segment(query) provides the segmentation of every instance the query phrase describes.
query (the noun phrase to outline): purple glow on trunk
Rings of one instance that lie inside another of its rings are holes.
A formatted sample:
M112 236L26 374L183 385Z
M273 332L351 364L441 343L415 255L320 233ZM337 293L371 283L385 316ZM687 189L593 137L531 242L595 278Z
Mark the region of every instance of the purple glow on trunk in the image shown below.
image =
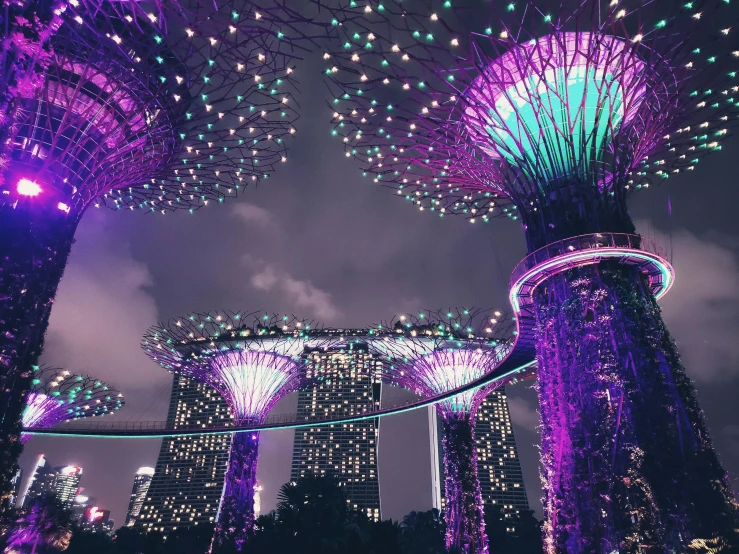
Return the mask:
M474 413L492 388L488 386L459 394L435 405L443 424L443 444L447 507L444 513L447 527L446 544L448 549L453 547L470 554L488 554L488 541L484 524L481 492L477 471L477 458L474 435ZM408 352L415 351L421 354L388 370L388 381L413 391L423 397L427 397L460 387L482 377L496 366L509 350L506 342L496 345L477 343L472 339L449 339L446 344L457 346L444 348L420 337L399 342L396 355L392 356L392 344L386 340L381 343L385 354L397 361L407 357Z
M256 350L235 350L213 356L207 369L196 372L202 380L218 390L231 409L237 424L249 422L262 422L268 413L280 399L297 388L300 382L300 364L289 357L275 353ZM254 513L254 489L256 485L259 433L236 433L232 440L229 462L214 539L217 544L233 544L237 551L241 551L246 540L253 531Z
M396 185L396 193L421 210L441 216L455 213L478 223L505 216L523 224L530 255L543 247L585 235L637 233L627 207L628 194L679 173L693 170L705 154L719 150L736 113L735 72L726 68L734 47L722 38L735 9L726 3L652 2L633 4L526 0L485 6L463 1L451 2L441 11L430 1L383 0L383 9L350 9L340 13L336 46L327 52L325 70L333 98L333 133L374 182ZM739 527L726 476L714 452L692 384L686 375L649 287L639 269L611 260L593 259L593 265L572 269L537 266L547 273L530 293L535 298L521 316L535 321L542 425L542 453L548 553L685 552L693 539L733 540Z
M584 267L555 276L535 292L537 325L536 330L542 442L541 448L546 552L551 553L585 554L642 549L684 551L693 540L725 536L736 524L727 477L716 458L692 385L684 371L645 278L637 270L625 268L614 262L605 262L598 266Z
M472 554L487 554L489 550L483 515L483 504L477 470L477 454L474 437L474 418L469 412L449 412L437 406L442 420L445 478L445 487L447 503L445 511L447 551L455 546L461 552Z
M316 324L293 318L264 315L264 312L222 312L202 314L195 314L172 321L170 327L154 326L143 337L142 346L148 355L162 367L209 385L219 392L230 408L235 424L261 423L277 402L303 384L304 376L301 356L308 340L307 331ZM250 431L233 434L227 472L213 539L214 544L241 551L254 529L254 499L260 433Z
M219 544L232 541L237 551L241 551L246 540L253 532L255 515L254 508L254 495L257 484L256 480L258 459L259 433L248 432L234 434L232 441L227 472L215 530L215 541Z

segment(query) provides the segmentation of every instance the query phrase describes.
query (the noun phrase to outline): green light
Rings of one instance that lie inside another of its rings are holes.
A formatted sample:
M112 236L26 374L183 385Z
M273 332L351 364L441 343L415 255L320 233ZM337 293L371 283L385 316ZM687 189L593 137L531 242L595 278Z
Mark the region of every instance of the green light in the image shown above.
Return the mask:
M618 78L589 68L588 76L574 75L564 67L551 70L553 75L546 87L540 86L539 77L526 77L525 87L520 83L509 88L497 100L495 109L489 112L489 124L485 129L492 144L500 146L494 150L512 163L536 166L544 162L550 163L548 170L553 177L574 174L578 167L583 167L581 156L602 156L606 145L611 139L612 133L619 128L623 118L623 91ZM566 140L561 137L559 129L571 129ZM561 152L561 155L550 155L552 151Z

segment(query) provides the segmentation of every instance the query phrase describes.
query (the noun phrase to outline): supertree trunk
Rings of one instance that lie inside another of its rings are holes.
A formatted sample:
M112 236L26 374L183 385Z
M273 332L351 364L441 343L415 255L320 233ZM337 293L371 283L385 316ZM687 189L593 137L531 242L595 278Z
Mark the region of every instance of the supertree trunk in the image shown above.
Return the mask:
M20 420L31 383L31 366L37 363L41 351L53 300L71 249L78 218L69 215L65 217L45 211L36 212L5 205L0 207L0 305L0 494L7 495L21 448L20 433L21 427Z
M259 432L243 432L234 434L231 447L229 462L214 538L216 544L225 546L232 545L237 551L241 551L247 538L252 534L255 516L254 509L254 489L256 482L258 456Z
M692 384L685 371L643 274L611 261L555 275L536 291L538 382L542 430L542 453L546 544L547 553L682 552L694 538L730 537L736 521L727 477L716 456Z
M477 554L488 553L488 543L484 526L481 490L477 473L477 456L474 438L474 421L470 413L455 413L443 412L442 416L446 503L445 515L446 525L446 546L448 550L454 547L466 554Z

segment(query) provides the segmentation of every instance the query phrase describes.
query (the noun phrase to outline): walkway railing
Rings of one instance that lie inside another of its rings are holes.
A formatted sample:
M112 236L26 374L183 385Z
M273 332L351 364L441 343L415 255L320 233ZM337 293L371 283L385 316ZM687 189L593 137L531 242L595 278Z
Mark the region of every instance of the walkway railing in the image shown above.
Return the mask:
M648 252L662 258L667 259L666 254L662 248L654 242L638 235L619 233L594 233L574 237L555 242L538 249L525 257L522 261L517 264L512 273L510 280L511 284L517 282L522 276L535 267L551 259L571 253L608 248L614 248Z

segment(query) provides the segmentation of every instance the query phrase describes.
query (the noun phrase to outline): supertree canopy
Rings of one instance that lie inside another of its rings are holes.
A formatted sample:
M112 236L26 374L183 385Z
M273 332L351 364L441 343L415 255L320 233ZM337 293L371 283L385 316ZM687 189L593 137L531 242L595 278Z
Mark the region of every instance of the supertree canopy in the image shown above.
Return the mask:
M530 253L513 272L511 299L518 320L529 322L537 347L544 489L545 541L548 552L634 552L641 548L680 551L695 541L730 537L737 521L726 476L715 454L701 410L655 299L669 288L674 272L662 253L636 234L625 203L629 193L694 169L704 154L721 149L721 140L737 120L739 50L735 43L736 9L727 0L609 2L593 0L542 2L535 0L480 5L474 0L350 2L335 9L334 24L341 38L324 53L334 112L334 134L344 140L346 155L357 159L372 180L390 185L424 212L465 214L473 223L503 216L522 222Z
M510 352L513 344L511 332L504 332L511 320L497 311L453 309L454 310L425 312L415 316L405 315L372 329L377 339L370 342L371 347L386 357L388 362L384 367L384 380L412 391L423 398L432 397L467 385L492 372ZM446 496L447 502L445 511L447 548L476 554L489 552L488 542L484 527L482 497L477 471L477 458L474 435L474 413L488 393L502 384L499 380L492 384L458 394L435 405L442 421Z
M165 369L208 384L220 393L231 409L236 425L262 423L268 413L281 398L299 388L305 381L302 358L304 347L317 344L313 337L314 325L309 322L286 316L265 315L261 312L215 312L188 316L149 329L142 341L142 347L149 356ZM217 544L234 546L239 552L254 528L254 495L257 471L259 432L250 431L233 434L226 480L217 519L214 539Z
M124 405L123 395L106 383L88 376L75 374L57 368L33 366L32 371L32 387L27 397L26 404L22 417L22 425L25 430L41 427L51 427L64 421L88 417L97 417L115 413ZM24 434L21 440L25 443L31 435Z
M1 17L9 31L1 42L3 69L0 96L0 284L0 403L4 412L0 418L0 490L5 490L18 452L19 420L31 378L30 367L37 362L57 286L64 270L80 217L90 205L150 212L191 211L233 197L247 185L265 179L286 157L286 146L295 130L294 69L304 38L299 33L297 15L273 2L207 2L163 3L150 14L143 3L76 0L67 5L32 2L23 5L11 3Z

